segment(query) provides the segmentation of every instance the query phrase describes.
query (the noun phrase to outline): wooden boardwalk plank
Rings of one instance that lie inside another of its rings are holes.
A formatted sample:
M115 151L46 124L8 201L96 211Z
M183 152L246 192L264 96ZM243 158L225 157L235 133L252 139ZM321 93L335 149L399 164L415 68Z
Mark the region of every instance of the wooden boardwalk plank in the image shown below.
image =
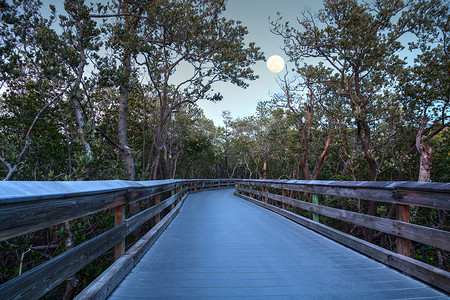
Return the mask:
M111 295L109 299L114 300L120 299L169 298L183 299L206 298L210 299L217 298L303 299L408 299L415 298L448 299L445 295L419 282L353 251L278 215L234 196L234 189L202 192L190 195L187 199L179 214L131 272Z

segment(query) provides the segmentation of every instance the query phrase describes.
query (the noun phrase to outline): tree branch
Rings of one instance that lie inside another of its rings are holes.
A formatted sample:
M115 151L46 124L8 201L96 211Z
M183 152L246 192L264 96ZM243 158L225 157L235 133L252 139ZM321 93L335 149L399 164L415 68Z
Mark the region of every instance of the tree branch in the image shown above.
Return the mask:
M97 126L95 126L94 129L100 133L104 138L114 146L120 150L124 151L125 149L109 137L102 129Z
M22 149L18 157L14 166L8 165L10 166L8 169L8 173L3 181L7 181L11 179L14 174L18 171L18 167L21 163L25 154L28 150L31 143L31 133L40 117L45 111L49 107L58 100L59 101L61 96L65 93L68 88L68 85L64 90L54 97L51 101L44 105L35 117L26 134L25 139L25 144ZM2 159L2 163L3 163L7 166L8 166L6 161L3 157Z

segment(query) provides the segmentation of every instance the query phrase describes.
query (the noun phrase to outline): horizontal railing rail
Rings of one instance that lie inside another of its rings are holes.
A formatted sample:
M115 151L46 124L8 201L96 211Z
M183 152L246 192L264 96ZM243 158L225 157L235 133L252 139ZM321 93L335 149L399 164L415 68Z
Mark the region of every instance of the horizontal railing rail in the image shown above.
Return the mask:
M91 239L75 247L0 285L0 299L36 299L42 296L113 247L116 262L101 276L79 295L80 299L106 297L111 291L112 284L120 282L129 269L157 238L178 212L187 194L199 190L232 187L236 184L234 179L200 179L196 180L131 181L114 180L110 181L60 182L0 182L0 242L108 209L114 209L115 215L114 227ZM125 237L154 217L156 225L137 243L125 252ZM133 216L125 219L125 208L128 204L151 198L155 198L155 204ZM160 214L166 209L171 210L161 221ZM100 278L111 276L116 280L104 281ZM172 195L162 200L161 196L168 193Z
M352 182L318 181L272 180L242 180L237 182L236 195L278 213L344 244L441 289L449 292L450 282L450 273L432 266L410 258L410 241L414 241L441 249L445 251L450 251L450 232L438 229L410 223L409 207L423 207L441 210L450 210L450 183L392 182ZM319 205L318 195L326 195L363 200L391 203L396 206L396 220L327 206ZM320 223L320 215L396 236L396 252L390 251L326 226ZM311 212L311 220L289 211L288 206L305 211ZM293 192L303 192L309 196L306 201L287 195Z
M0 299L39 298L113 247L115 262L78 295L77 299L105 299L149 248L177 214L188 193L209 189L236 187L236 195L280 214L292 220L428 283L449 292L450 273L408 257L410 240L436 247L446 251L450 250L450 236L448 231L408 223L410 207L423 207L450 211L450 183L380 182L346 182L324 181L205 179L193 180L132 181L38 182L0 182L0 242L108 209L115 210L115 220L114 227L79 245L0 285ZM326 195L363 200L385 202L396 205L397 216L395 220L319 205L318 195ZM320 215L397 236L397 254L324 225L320 223ZM155 224L148 233L126 251L125 247L125 237L153 218ZM133 216L125 217L125 206L152 198L155 204ZM289 210L289 206L311 212L313 221ZM311 196L311 201L303 201L292 192L300 192ZM169 212L162 218L162 211Z

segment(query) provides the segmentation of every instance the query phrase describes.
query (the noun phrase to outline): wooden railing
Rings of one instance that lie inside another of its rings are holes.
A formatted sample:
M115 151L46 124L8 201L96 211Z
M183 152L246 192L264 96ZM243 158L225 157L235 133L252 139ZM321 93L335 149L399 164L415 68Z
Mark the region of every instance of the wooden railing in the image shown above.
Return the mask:
M360 252L450 293L450 273L417 260L410 258L410 241L414 241L441 249L445 251L450 251L450 232L410 223L410 207L425 207L440 210L450 210L450 183L388 182L349 182L315 181L265 180L242 180L237 183L236 195L280 214ZM325 195L389 203L396 205L396 220L368 215L357 212L319 205L319 195ZM320 223L320 215L396 236L396 253L324 225ZM312 220L293 212L293 208L311 212ZM295 193L299 194L304 193L304 201L286 195Z
M206 189L224 188L236 185L236 195L280 214L384 263L448 292L450 285L450 273L408 257L409 240L415 241L450 251L450 232L409 223L409 207L425 207L450 211L450 184L435 183L294 181L260 180L178 180L133 182L129 181L43 182L0 182L0 242L5 240L108 209L113 209L115 213L115 227L49 260L0 286L0 299L35 299L45 294L108 250L114 248L115 262L78 295L76 299L103 299L110 293L140 259L177 214L187 194ZM319 195L327 195L364 200L387 202L397 206L397 220L382 218L320 205ZM397 253L382 248L319 223L321 215L397 236ZM124 237L154 217L156 225L129 249L125 249ZM125 207L129 204L154 197L154 205L129 218L125 218ZM311 212L313 220L300 216L292 211L292 207ZM302 201L290 195L300 192L310 195L311 201ZM170 210L162 219L160 213Z
M115 209L115 227L79 245L0 285L0 299L36 299L45 294L108 250L114 248L115 263L76 297L80 299L92 299L105 298L138 261L177 214L187 194L198 190L231 187L235 184L235 180L216 179L212 180L177 180L132 182L116 180L110 181L60 182L0 182L0 241L3 241L107 209ZM129 249L125 252L125 237L154 217L156 225ZM156 200L154 205L127 219L125 217L125 206L152 197ZM171 211L161 220L160 215L166 209ZM164 200L161 195L172 194Z

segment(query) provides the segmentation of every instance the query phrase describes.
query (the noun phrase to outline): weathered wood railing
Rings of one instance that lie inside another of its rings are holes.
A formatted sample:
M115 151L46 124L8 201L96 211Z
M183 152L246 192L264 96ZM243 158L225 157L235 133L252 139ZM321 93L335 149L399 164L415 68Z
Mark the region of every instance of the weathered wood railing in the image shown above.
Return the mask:
M101 275L77 296L78 299L100 299L106 297L139 260L176 215L188 193L204 189L230 187L236 183L238 196L274 211L292 220L319 232L339 242L448 292L450 285L450 274L445 271L408 257L409 240L415 241L450 251L450 232L409 223L409 207L414 206L450 210L450 184L435 183L290 181L261 180L170 180L145 182L116 181L82 182L0 182L0 241L5 240L107 209L115 209L115 227L1 285L0 290L0 299L39 298L105 252L114 247L116 261ZM357 199L392 203L397 206L397 221L319 205L318 195L327 195ZM397 236L397 254L319 223L321 215ZM157 223L146 235L126 251L124 237L152 218ZM155 205L126 220L124 212L126 205L150 198L154 198ZM314 221L287 210L289 206L312 212ZM312 202L302 201L289 196L293 191L311 194ZM165 209L170 211L162 220L159 214Z
M450 232L409 223L409 211L411 206L424 207L442 210L450 210L450 183L387 182L349 182L315 181L263 180L245 180L237 182L236 195L280 214L371 257L450 293L450 273L440 269L411 258L409 250L410 240L435 247L450 252ZM357 212L319 205L318 195L327 195L365 200L391 203L396 205L397 220L368 215ZM319 215L350 223L396 236L396 253L377 246L319 223ZM298 200L286 195L292 191L305 193L312 196L311 202ZM312 220L287 210L288 206L311 212Z
M114 248L115 263L76 297L82 299L97 299L106 297L111 291L132 268L177 214L188 192L234 186L235 180L215 179L213 180L177 180L132 182L116 180L110 181L60 182L0 182L0 241L26 234L100 211L113 208L115 212L115 227L47 261L0 286L0 299L36 299L45 294L108 250ZM150 219L155 218L156 225L129 249L125 252L125 237ZM151 198L154 197L156 204L125 220L125 208L128 204ZM160 214L164 209L172 209L161 221ZM161 195L172 194L166 199L162 199Z

